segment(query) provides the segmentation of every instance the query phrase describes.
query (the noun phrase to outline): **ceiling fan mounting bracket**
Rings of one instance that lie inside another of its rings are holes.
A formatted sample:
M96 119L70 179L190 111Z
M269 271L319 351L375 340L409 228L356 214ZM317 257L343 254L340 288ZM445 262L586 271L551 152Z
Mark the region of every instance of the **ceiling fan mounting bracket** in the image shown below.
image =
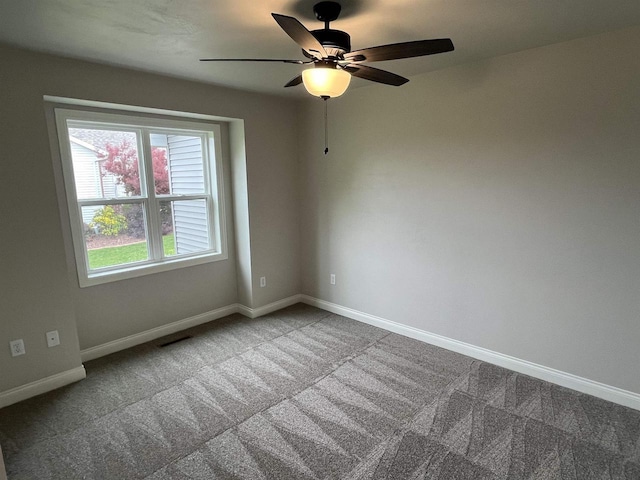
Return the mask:
M318 20L324 22L324 29L314 30L310 32L324 48L330 58L343 58L344 53L349 53L351 50L350 36L345 32L338 30L331 29L329 23L337 19L341 11L341 4L331 1L323 1L314 5L313 10Z
M318 40L329 54L331 56L339 57L340 56L351 51L350 35L343 31L331 29L320 29L311 31L312 35Z
M314 5L313 10L316 17L319 21L325 22L327 24L337 19L341 11L341 6L339 3L331 1L323 1Z

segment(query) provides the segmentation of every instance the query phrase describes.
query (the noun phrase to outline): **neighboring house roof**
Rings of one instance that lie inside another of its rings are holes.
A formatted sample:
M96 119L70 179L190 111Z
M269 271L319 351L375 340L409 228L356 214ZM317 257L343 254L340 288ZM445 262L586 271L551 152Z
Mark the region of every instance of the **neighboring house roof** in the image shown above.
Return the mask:
M70 138L72 137L81 142L83 142L82 146L93 149L95 151L101 150L101 154L106 154L106 148L107 144L120 145L124 139L132 145L136 146L136 134L132 132L127 132L101 129L79 128L69 128L69 134Z
M70 141L80 146L88 149L92 151L98 155L99 156L105 156L107 155L107 151L96 147L90 144L75 137L70 135L69 138Z

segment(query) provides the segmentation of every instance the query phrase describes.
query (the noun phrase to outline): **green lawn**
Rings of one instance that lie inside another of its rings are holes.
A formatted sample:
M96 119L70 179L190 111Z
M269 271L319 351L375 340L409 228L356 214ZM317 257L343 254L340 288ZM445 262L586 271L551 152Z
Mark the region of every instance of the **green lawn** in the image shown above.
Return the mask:
M141 242L122 246L112 247L107 247L88 251L89 264L91 269L135 262L148 259L148 255L146 246L146 242ZM175 255L175 242L173 234L163 236L163 243L165 256Z

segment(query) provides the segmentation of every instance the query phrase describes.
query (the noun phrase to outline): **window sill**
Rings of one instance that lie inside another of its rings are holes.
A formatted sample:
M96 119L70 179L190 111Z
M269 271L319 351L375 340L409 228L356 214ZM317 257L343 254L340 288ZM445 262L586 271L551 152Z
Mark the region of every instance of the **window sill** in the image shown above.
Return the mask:
M113 270L101 271L78 276L80 288L89 287L153 274L163 272L225 260L228 258L226 253L217 253L215 252L186 258L180 258L168 259L162 262L158 262L133 265Z

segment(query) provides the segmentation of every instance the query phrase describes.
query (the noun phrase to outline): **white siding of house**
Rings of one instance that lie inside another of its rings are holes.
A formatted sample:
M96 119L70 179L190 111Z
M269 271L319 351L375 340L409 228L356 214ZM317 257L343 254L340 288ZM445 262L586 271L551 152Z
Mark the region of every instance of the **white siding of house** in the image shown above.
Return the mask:
M100 185L99 170L95 152L81 145L71 141L71 149L75 182L77 197L79 199L95 198L100 196ZM84 207L82 211L83 222L88 225L99 207Z
M201 138L190 136L167 135L168 151L168 162L170 174L170 184L171 194L199 194L204 192L204 177ZM193 200L189 201L177 201L173 203L173 216L176 251L177 255L202 251L210 248L207 221L207 209L205 200Z
M100 178L100 170L98 160L98 153L71 139L71 149L74 175L77 197L78 199L101 198L112 198L118 196L122 196L123 193L117 184L114 176L109 174ZM94 207L83 207L82 212L83 222L88 225L91 222L96 211L102 207L96 206ZM102 192L101 189L101 180L102 182Z
M71 149L76 190L78 199L95 198L100 196L99 185L100 180L97 162L96 153L91 150L72 141L71 144Z
M124 187L117 184L116 178L110 174L105 174L102 178L102 182L103 194L104 198L112 198L125 196L124 191Z

